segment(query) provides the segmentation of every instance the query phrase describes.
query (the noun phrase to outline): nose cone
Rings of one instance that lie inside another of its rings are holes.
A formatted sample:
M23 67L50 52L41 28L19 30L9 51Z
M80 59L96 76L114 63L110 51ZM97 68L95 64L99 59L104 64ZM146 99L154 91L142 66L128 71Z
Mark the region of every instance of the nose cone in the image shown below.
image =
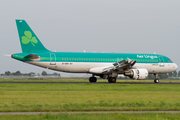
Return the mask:
M11 57L12 58L15 56L12 54Z
M177 64L174 63L173 67L174 69L175 70L179 69L178 68Z

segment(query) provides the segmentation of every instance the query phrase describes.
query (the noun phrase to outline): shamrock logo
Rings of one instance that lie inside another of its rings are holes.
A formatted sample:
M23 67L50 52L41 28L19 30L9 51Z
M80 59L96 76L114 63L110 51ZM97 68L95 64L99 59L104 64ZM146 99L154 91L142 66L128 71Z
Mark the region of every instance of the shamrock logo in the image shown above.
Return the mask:
M34 43L38 43L37 39L34 37L32 37L32 33L29 31L25 31L24 34L25 36L20 37L22 38L22 43L24 44L28 44L30 41L34 47L35 47Z

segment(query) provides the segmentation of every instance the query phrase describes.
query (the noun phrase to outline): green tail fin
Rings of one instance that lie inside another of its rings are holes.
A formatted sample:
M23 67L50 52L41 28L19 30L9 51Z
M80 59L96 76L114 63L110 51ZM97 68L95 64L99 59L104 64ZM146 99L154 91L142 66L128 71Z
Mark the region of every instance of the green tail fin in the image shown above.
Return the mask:
M38 52L45 52L50 51L46 49L40 41L32 30L26 22L25 20L16 20L17 29L19 34L19 37L21 45L22 51L23 53Z

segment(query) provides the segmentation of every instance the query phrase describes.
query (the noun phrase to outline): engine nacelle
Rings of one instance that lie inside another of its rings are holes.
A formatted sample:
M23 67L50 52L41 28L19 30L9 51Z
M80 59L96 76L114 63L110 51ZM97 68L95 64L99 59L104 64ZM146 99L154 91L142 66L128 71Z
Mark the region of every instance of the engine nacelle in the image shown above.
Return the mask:
M129 71L127 71L123 74L126 76L128 76L132 79L140 80L145 79L148 77L148 70L146 69L141 68L139 69L132 69Z

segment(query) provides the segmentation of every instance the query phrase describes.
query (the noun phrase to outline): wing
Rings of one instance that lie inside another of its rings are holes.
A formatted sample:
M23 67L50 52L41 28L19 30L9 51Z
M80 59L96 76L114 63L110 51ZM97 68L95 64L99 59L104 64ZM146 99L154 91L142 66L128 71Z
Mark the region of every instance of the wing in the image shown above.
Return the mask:
M132 60L128 58L127 62L126 60L119 61L121 62L115 63L113 64L114 66L106 68L105 67L102 71L102 73L106 74L104 73L108 74L106 73L112 73L114 71L122 71L132 68L132 66L137 62L134 60Z

